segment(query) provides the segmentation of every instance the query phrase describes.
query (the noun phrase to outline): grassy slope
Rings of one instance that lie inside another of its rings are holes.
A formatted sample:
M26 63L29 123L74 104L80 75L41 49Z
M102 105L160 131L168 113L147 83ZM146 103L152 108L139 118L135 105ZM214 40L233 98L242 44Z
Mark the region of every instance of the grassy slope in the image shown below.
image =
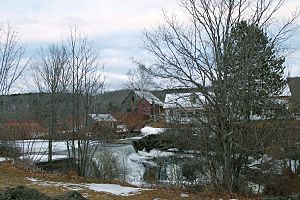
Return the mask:
M37 185L26 179L26 177L33 177L39 179L50 181L56 181L69 183L92 182L96 183L100 183L102 181L95 179L86 179L74 176L73 174L64 175L58 174L48 174L40 172L33 172L27 171L18 167L13 166L9 163L0 163L0 192L5 191L7 187L15 187L19 185L35 188L44 193L50 196L52 196L66 192L68 189L61 187L47 186ZM181 198L180 195L182 192L182 190L158 189L152 189L154 190L143 191L139 194L127 197L117 196L105 193L90 191L92 190L80 190L79 192L90 199L93 200L99 199L108 200L113 199L111 200L120 199L137 200L141 199L146 200L152 200L156 198L165 199L204 199L225 199L236 198L238 197L235 196L198 193L184 192L189 194L189 198ZM238 198L239 199L247 199L245 198Z

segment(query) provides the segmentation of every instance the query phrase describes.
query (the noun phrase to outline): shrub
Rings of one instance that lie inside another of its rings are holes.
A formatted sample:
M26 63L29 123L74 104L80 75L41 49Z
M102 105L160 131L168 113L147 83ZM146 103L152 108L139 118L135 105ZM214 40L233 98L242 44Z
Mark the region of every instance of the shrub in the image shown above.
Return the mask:
M289 169L285 169L282 174L275 177L273 181L268 183L267 184L265 187L264 192L266 195L283 196L294 194L299 194L300 192L300 177L298 176L299 175L294 173Z
M18 147L13 143L1 143L0 146L0 155L1 157L5 157L15 159L19 157L20 157L21 153L20 148Z

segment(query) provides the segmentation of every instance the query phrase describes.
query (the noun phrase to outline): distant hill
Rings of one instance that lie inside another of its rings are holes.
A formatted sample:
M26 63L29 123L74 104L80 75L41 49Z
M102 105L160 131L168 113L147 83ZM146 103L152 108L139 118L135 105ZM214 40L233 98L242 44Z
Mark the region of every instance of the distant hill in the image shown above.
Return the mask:
M38 120L45 119L49 116L50 110L50 106L49 108L51 98L50 94L46 93L26 93L24 94L2 95L0 97L0 120ZM106 92L97 96L96 99L95 108L90 112L105 113L113 113L122 111L122 103L125 98L130 94L130 90L118 90ZM72 108L72 94L60 93L62 94L58 94L58 102L57 109L63 110L65 116L71 114ZM179 92L177 93L191 91L186 89L177 89L175 90L161 90L151 91L154 95L158 97L161 101L164 101L166 94L170 93Z
M115 90L117 91L112 91L106 92L100 95L99 94L97 98L98 100L97 109L99 113L112 113L121 111L122 101L127 97L130 92L130 90Z
M39 120L44 119L48 117L50 112L50 94L44 93L26 93L24 94L2 95L0 97L0 120L16 120L14 121L23 120ZM65 112L70 112L71 108L71 105L69 101L64 99L71 99L70 94L58 94L58 102L57 109L63 109L67 111Z

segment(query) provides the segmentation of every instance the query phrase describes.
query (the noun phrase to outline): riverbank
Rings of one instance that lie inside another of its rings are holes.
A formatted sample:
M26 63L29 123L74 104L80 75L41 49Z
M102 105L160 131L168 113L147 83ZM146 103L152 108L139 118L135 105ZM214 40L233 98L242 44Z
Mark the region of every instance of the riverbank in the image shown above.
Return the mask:
M116 181L105 182L103 180L79 177L72 173L67 174L47 173L40 171L34 171L24 168L20 165L13 165L9 162L5 161L0 163L0 192L4 192L9 187L16 187L20 185L36 189L45 194L52 197L67 192L76 190L85 197L91 200L101 199L105 200L124 199L137 200L141 199L146 200L161 199L159 200L178 199L250 199L254 199L256 198L245 197L241 197L234 195L223 194L201 193L180 189L176 190L156 188L138 188Z

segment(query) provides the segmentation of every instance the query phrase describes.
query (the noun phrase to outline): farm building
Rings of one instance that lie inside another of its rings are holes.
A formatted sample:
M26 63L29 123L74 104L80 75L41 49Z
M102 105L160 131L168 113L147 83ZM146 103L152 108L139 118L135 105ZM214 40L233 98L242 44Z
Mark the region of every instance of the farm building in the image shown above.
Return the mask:
M142 91L132 90L128 95L122 102L123 112L128 113L137 113L146 116L154 121L159 121L161 118L162 113L163 115L163 102L150 92L148 91Z

